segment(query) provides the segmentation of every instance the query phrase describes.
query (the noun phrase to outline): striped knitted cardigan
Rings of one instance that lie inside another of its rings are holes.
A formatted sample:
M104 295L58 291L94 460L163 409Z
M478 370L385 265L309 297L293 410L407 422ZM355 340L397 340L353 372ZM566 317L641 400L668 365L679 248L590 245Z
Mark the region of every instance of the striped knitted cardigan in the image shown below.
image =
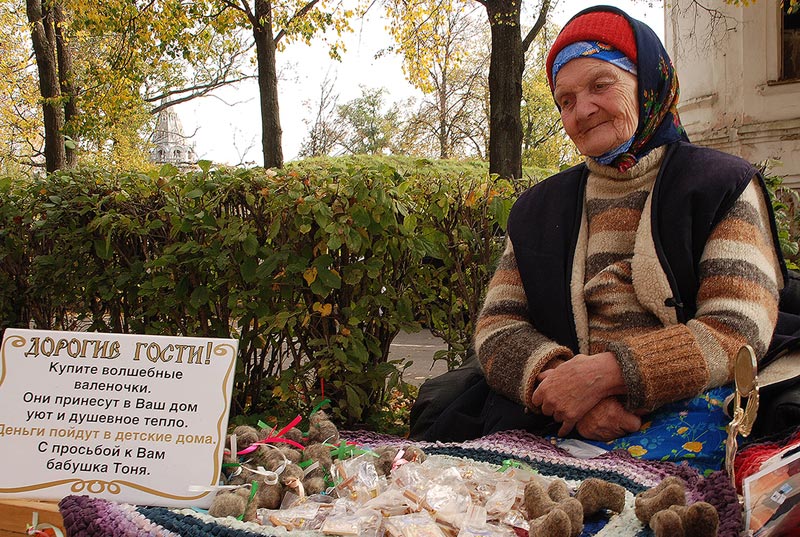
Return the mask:
M755 180L744 190L726 217L716 226L705 247L701 262L701 276L695 317L684 324L665 323L658 310L670 295L664 272L657 260L649 223L650 193L664 155L664 147L655 150L624 173L587 159L589 174L580 233L574 256L571 286L572 306L581 354L593 354L607 350L614 351L627 385L627 408L652 410L667 403L696 395L705 390L731 382L733 375L733 360L743 343L762 351L768 347L777 317L779 288L783 285L780 265L773 248L768 208ZM535 386L535 377L541 370L573 357L570 349L544 337L529 321L526 298L512 246L509 241L489 286L476 329L475 347L489 386L509 398L528 407ZM742 279L726 268L739 259L745 259L760 272Z

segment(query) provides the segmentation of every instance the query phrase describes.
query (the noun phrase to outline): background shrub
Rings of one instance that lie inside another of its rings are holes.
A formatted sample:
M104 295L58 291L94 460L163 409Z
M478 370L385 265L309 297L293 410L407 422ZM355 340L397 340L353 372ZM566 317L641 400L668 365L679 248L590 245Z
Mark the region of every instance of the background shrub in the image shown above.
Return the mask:
M403 390L403 363L388 360L389 345L401 328L412 332L424 324L446 339L450 349L443 357L452 366L459 364L468 346L474 318L497 255L514 192L512 184L489 177L483 166L413 160L356 157L305 161L280 170L214 168L202 161L197 172L182 173L167 165L157 174L115 174L91 167L47 176L0 180L0 328L10 327L238 338L240 345L232 412L239 422L307 413L325 397L329 399L336 419L345 426L374 422L392 390Z

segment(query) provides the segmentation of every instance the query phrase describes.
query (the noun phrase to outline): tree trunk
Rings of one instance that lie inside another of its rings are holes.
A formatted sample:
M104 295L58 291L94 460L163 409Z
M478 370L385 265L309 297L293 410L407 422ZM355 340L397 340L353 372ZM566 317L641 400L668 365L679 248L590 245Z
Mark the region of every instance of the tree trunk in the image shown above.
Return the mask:
M78 115L77 98L77 93L74 83L73 58L73 49L63 35L63 27L67 23L62 4L55 2L53 7L58 74L60 89L64 102L64 127L69 130L72 121ZM71 144L65 144L65 165L69 168L75 167L77 160L77 154L75 146ZM73 130L73 141L77 142Z
M521 154L522 130L520 111L522 96L522 79L524 67L524 57L521 37L519 0L487 0L483 3L486 7L491 29L491 49L489 75L490 107L489 142L489 165L490 173L495 173L504 178L520 178L522 174L522 158Z
M33 49L38 71L40 92L42 99L43 114L45 133L45 162L47 171L51 172L63 168L66 162L63 132L64 120L64 113L62 105L56 57L55 34L52 11L43 9L41 0L26 0L26 7L27 17L30 24Z
M439 131L440 159L446 159L450 158L449 133L447 111L447 71L443 70L438 94L439 100Z
M282 140L282 131L280 123L276 63L276 44L273 36L272 23L271 0L255 0L255 13L256 19L253 29L256 48L257 70L262 121L262 148L265 168L283 167Z

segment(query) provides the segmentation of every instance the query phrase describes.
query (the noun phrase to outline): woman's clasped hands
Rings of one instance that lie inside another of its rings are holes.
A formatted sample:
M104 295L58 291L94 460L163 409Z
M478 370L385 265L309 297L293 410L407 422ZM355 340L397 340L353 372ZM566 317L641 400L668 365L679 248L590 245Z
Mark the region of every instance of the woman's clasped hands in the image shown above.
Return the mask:
M627 393L621 370L613 352L604 352L593 355L579 354L553 368L542 371L537 377L537 386L532 395L531 405L562 424L558 432L558 436L565 436L575 429L585 438L595 440L610 440L638 430L641 426L641 420L637 414L627 410L616 397Z

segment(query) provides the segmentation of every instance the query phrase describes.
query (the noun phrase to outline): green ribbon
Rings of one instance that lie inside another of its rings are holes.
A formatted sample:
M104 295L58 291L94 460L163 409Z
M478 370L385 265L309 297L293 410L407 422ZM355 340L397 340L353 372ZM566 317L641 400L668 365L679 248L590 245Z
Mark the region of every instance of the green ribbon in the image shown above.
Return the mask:
M501 468L498 469L498 472L504 472L511 468L516 468L532 472L533 473L538 473L537 471L528 465L514 459L507 459L502 462Z
M331 448L331 456L340 460L357 456L363 454L370 454L376 457L380 456L373 451L353 445L348 445L346 441L342 440L339 445L325 443L324 445Z
M330 400L326 398L325 398L316 405L314 407L309 415L309 420L310 422L310 418L324 406L329 404ZM303 437L306 438L310 435L308 430L303 432Z
M318 411L325 405L330 403L330 400L326 398L327 399L324 399L313 408L309 416L309 418Z
M243 513L237 517L237 520L243 521L244 516L249 506L255 497L257 493L258 489L258 481L251 481L251 489L250 494L246 503L245 509Z

